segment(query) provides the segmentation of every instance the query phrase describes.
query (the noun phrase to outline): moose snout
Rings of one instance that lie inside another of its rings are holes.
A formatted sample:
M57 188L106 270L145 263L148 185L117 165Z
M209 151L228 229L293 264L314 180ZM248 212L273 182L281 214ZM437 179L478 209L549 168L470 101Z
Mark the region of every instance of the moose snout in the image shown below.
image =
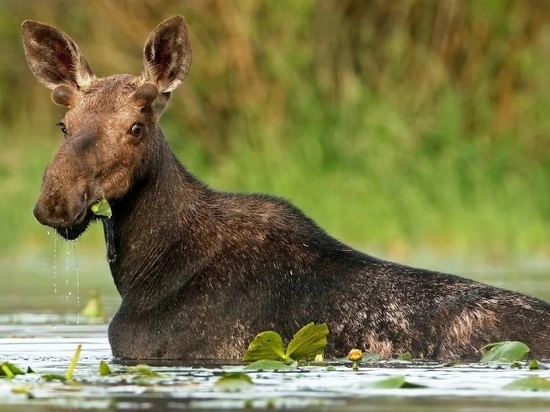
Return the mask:
M33 209L33 214L38 222L46 226L57 228L66 228L71 227L82 222L87 213L87 196L83 194L79 196L71 196L67 197L56 194L51 195L42 193Z
M73 173L68 173L67 162L53 162L45 171L41 189L39 197L33 209L33 213L37 221L43 225L55 228L70 228L83 222L89 213L90 193L93 187L84 176L81 169L73 163L72 168Z
M48 226L52 226L51 224L50 213L46 210L44 206L37 202L34 207L33 210L33 214L36 220L43 225Z
M66 139L44 172L39 197L33 209L33 213L37 221L42 224L54 228L71 228L81 224L88 218L91 213L89 209L93 201L97 200L95 190L97 186L94 173L88 165L82 143L92 140L84 133L83 137L76 136Z

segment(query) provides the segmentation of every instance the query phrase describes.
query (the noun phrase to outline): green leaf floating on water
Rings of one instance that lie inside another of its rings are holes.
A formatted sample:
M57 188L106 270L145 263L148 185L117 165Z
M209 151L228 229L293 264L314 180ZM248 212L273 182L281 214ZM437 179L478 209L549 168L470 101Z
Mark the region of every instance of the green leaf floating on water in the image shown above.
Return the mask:
M245 367L244 369L248 371L288 371L297 369L297 364L296 362L290 365L282 361L277 360L263 359L265 360L260 360L253 362Z
M303 360L308 360L313 359L318 355L324 353L324 350L327 344L327 336L329 332L328 327L326 323L316 325L312 322L311 322L298 331L288 345L286 352L286 359Z
M50 374L44 373L46 374L41 374L41 378L48 382L55 381L60 381L64 382L68 379L63 375L57 374Z
M142 377L163 377L163 375L157 372L152 370L148 365L143 364L139 364L135 366L131 366L127 368L128 372L132 374L138 375Z
M550 365L543 363L537 360L534 359L530 361L528 366L530 370L545 370L550 369Z
M14 377L16 375L20 375L25 374L22 370L15 365L9 362L4 362L0 364L0 377L4 376L10 379Z
M404 376L394 376L367 384L364 386L365 388L388 389L406 388L410 389L415 388L426 388L426 386L424 385L417 384L406 381Z
M222 376L216 381L215 386L219 389L226 392L237 392L251 388L254 384L252 380L246 373L240 372L233 372L231 373L227 373Z
M112 213L111 208L108 202L105 198L101 198L103 199L99 200L91 206L91 211L95 214L99 216L103 216L110 217L112 216Z
M316 325L312 321L296 333L285 351L282 339L280 335L273 331L268 331L262 332L256 336L249 346L243 357L243 361L248 362L262 360L281 360L289 362L295 360L307 360L314 359L318 354L323 354L327 343L326 337L329 332L328 327L325 323Z
M550 391L550 381L544 378L536 376L528 376L530 377L521 378L508 384L504 386L504 389L513 390L520 390L543 391Z
M111 374L112 373L110 368L105 361L101 360L99 364L99 372L101 376L107 376Z
M398 360L411 362L413 361L413 357L411 353L409 352L404 352L397 356L399 357L395 358Z
M367 352L363 353L363 359L360 361L363 363L367 363L378 362L382 360L381 355L377 353L376 353Z
M509 362L522 361L526 360L530 350L528 346L522 342L516 341L502 341L504 342L492 343L485 346L482 349L489 349L480 361L480 363L499 362L507 363Z

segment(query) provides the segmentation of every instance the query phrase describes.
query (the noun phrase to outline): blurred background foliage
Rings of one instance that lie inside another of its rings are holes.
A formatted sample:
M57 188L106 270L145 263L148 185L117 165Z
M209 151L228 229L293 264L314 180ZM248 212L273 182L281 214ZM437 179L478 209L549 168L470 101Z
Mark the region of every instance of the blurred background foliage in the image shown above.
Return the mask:
M252 0L38 1L0 0L0 142L0 256L52 248L45 229L35 222L30 212L38 195L41 174L62 137L55 125L64 112L50 101L49 92L35 80L26 65L19 34L21 21L30 18L57 26L75 39L94 70L101 76L124 72L140 74L142 45L150 31L163 19L177 13L187 17L195 59L188 78L177 91L162 120L163 129L182 162L202 180L219 189L268 192L290 199L334 235L363 250L406 261L410 255L420 250L485 259L495 263L522 256L550 257L550 194L548 188L550 169L550 2L534 0L395 0ZM80 249L103 254L100 226L82 239Z

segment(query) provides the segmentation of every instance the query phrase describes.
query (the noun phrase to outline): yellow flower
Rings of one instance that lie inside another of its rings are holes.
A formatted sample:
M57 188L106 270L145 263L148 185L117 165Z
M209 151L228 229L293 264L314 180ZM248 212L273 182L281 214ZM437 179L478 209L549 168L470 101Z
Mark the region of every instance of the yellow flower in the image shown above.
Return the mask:
M360 349L353 349L349 351L348 358L349 360L354 362L359 361L363 358L363 355Z

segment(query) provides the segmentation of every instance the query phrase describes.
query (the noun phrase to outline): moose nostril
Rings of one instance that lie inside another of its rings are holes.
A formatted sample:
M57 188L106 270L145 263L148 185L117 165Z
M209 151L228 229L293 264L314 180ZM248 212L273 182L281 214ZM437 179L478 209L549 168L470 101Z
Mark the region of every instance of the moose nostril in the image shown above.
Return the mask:
M59 225L58 219L55 218L55 213L48 209L47 205L39 201L36 204L33 209L33 214L36 220L43 225L47 226L51 226L51 227Z
M44 224L45 224L45 222L43 210L37 203L34 207L33 210L33 214L35 218L39 223Z

